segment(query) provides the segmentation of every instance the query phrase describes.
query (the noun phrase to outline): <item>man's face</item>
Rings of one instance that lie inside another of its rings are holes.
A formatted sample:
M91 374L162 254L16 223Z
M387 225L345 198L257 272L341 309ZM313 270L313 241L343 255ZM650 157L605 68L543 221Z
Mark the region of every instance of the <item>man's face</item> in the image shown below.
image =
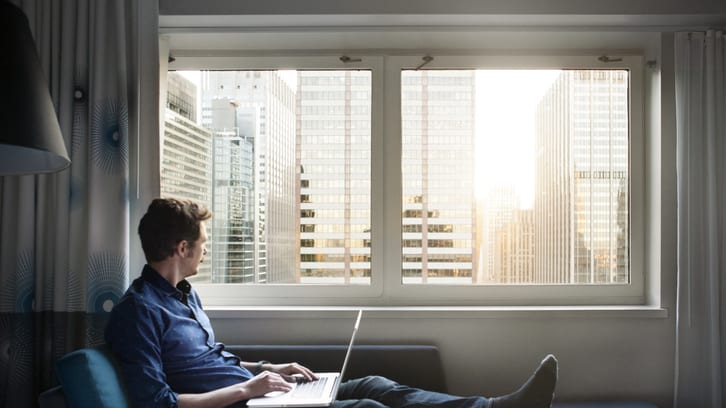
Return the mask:
M208 238L205 223L200 223L200 235L198 240L187 247L188 250L186 260L187 260L188 272L185 276L192 276L198 274L199 265L204 261L204 257L207 253L206 244Z

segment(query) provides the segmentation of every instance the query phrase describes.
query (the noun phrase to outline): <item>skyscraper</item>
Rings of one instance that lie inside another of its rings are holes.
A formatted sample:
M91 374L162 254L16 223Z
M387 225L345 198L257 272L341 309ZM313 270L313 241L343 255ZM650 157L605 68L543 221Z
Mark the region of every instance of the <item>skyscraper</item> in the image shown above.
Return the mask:
M297 173L299 230L298 279L303 282L370 284L370 277L371 137L371 74L367 71L347 71L298 71L297 109L298 113L296 163Z
M167 85L166 108L197 124L197 87L193 82L176 72L167 72Z
M497 274L496 283L515 284L531 284L534 280L534 255L535 251L534 238L534 212L530 209L515 209L511 215L509 222L497 229L495 235L494 268Z
M470 283L475 265L474 253L476 216L474 153L475 133L475 70L423 70L403 72L401 78L403 145L402 149L403 219L403 277L411 282L448 282L463 279Z
M239 106L236 101L223 97L209 100L204 109L204 115L213 134L213 158L211 165L214 174L212 208L214 212L209 237L210 256L213 269L213 283L250 283L256 280L256 261L254 237L254 193L253 166L254 160L252 136L241 131Z
M478 265L479 273L476 283L503 283L507 281L506 271L501 269L496 262L501 255L501 245L497 240L503 229L508 227L514 220L515 211L520 208L520 201L512 185L494 187L487 192L485 201L478 209L482 215L481 219L483 220L481 237L483 241L478 248L482 255L482 262Z
M571 70L563 72L538 105L536 134L537 168L535 201L536 249L535 272L537 282L552 283L627 283L629 266L628 179L628 76L625 70Z
M278 283L291 282L295 280L295 181L295 100L293 87L275 71L209 71L202 74L203 124L214 132L215 152L214 176L215 184L215 218L220 211L225 214L219 227L219 257L229 256L219 270L226 275L221 281L253 283L273 282Z
M160 192L163 197L173 197L191 199L209 208L212 202L211 191L212 135L209 131L195 122L197 103L196 87L192 82L175 72L169 72L168 76L167 95L164 129L161 139L161 153ZM211 264L202 264L195 280L211 280Z

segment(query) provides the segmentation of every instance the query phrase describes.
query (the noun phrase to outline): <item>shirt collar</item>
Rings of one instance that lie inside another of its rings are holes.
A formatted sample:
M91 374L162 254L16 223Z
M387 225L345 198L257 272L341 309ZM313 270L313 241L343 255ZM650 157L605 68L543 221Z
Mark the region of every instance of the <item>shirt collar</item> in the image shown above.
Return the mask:
M154 269L147 264L142 271L142 278L167 296L173 296L181 299L181 294L184 298L189 295L191 291L191 284L185 279L179 282L175 288Z

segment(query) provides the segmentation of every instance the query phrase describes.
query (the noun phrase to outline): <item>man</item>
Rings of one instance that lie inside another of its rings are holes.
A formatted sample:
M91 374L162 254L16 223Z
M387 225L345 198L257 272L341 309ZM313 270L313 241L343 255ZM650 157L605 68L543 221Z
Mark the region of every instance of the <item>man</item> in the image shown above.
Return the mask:
M196 274L206 252L207 231L204 222L212 217L209 211L192 202L173 199L154 199L140 222L138 231L147 262L140 277L135 280L112 311L105 335L107 342L119 361L133 405L144 407L222 407L236 404L242 407L248 399L276 391L289 391L296 376L311 381L317 378L311 370L296 363L278 364L245 362L225 350L223 344L216 342L210 322L202 307L197 294L186 279ZM409 388L382 377L372 376L348 381L342 384L333 408L392 407L426 407L537 408L550 406L557 377L557 360L551 355L546 357L528 381L514 393L497 398L461 397Z

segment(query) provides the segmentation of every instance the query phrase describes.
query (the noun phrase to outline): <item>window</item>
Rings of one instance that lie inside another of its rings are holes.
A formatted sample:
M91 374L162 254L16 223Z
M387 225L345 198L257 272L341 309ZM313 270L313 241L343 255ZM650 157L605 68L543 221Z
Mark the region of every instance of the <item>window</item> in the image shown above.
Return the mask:
M403 170L402 175L404 284L629 284L629 135L628 110L629 83L627 69L507 70L480 69L402 70L402 123L402 146Z
M508 304L635 304L643 302L642 221L634 217L641 212L643 174L631 165L643 152L642 118L637 107L642 105L641 57L626 57L616 63L602 63L595 57L442 56L420 69L421 57L367 56L352 64L324 57L229 57L223 58L179 57L169 73L161 171L162 195L192 198L209 206L215 214L209 226L210 255L193 284L214 304L239 304L241 299L275 299L274 303L317 304L467 305Z
M371 71L367 70L239 71L201 71L168 73L168 115L162 153L161 179L162 195L195 199L211 209L214 215L209 226L209 261L191 281L199 283L230 284L370 284L370 221ZM202 122L195 124L191 115L186 116L188 131L182 135L194 135L199 142L183 150L174 146L192 144L176 131L174 108L186 89L199 87L199 95L187 93L185 104L201 111ZM175 182L180 176L175 163L195 163L201 154L203 163L180 178L196 187L192 190Z

